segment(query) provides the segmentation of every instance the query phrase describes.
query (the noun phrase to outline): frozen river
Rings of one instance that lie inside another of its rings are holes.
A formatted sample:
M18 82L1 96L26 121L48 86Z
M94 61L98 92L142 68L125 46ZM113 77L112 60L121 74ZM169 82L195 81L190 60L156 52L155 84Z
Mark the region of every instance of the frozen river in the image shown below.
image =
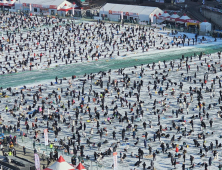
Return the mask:
M125 67L131 67L136 65L147 64L151 63L165 60L169 60L181 58L182 55L189 56L193 55L195 52L197 55L201 52L206 53L204 54L214 53L222 50L222 43L217 43L211 42L213 43L200 44L196 46L185 47L176 49L168 50L162 50L156 51L149 53L140 54L132 56L121 57L113 59L102 59L98 61L94 61L79 63L77 63L70 65L61 64L57 67L51 68L47 70L41 70L27 71L18 73L14 73L5 75L0 75L1 79L4 79L4 81L0 81L0 87L7 88L5 87L21 86L25 85L32 83L36 83L53 79L57 76L61 78L64 77L70 77L74 75L78 76L91 73L96 73L100 71L106 71L110 69L116 69Z

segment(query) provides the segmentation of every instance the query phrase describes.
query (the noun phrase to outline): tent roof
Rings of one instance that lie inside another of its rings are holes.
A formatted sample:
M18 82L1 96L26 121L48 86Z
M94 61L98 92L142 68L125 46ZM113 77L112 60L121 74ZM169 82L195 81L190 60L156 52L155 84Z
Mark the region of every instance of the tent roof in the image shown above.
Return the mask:
M117 11L122 11L122 10L124 6L122 5L117 5L115 4L112 9L112 10ZM105 10L105 9L104 8L104 10ZM111 10L111 9L110 8L110 10Z
M146 7L143 11L142 10L140 14L145 14L143 15L150 14L156 9L158 8L156 7Z
M168 13L164 13L160 16L165 17L169 17L170 15Z
M73 4L68 4L68 6L66 2L63 7L57 10L60 11L68 11L72 9Z
M180 16L175 13L174 14L169 17L171 18L179 18Z
M61 155L57 161L57 162L61 162L59 163L64 162L65 162L64 158L63 158Z
M207 22L203 22L199 24L202 26L207 25L211 25L211 23Z
M179 18L185 20L187 20L191 18L189 17L185 14L181 17Z
M133 11L131 12L136 13L143 13L144 10L147 11L147 8L144 6L134 6Z
M141 14L145 14L147 15L151 14L154 10L158 8L158 7L143 6L133 5L117 4L110 3L106 3L100 10L101 11L103 11L104 8L104 11L110 11L108 10L116 11L129 12Z
M60 156L58 160L53 164L47 168L43 170L74 170L74 166L73 168L69 163L66 162L62 156Z
M34 0L36 1L30 0L20 0L20 3L29 3L33 4L46 5L57 5L57 6L61 4L65 1L67 0L46 0L48 1L44 0ZM18 0L17 3L19 3Z
M80 162L78 166L75 168L78 170L86 170L84 166L83 166L81 162Z
M16 2L13 0L9 0L8 3L10 4L14 4Z

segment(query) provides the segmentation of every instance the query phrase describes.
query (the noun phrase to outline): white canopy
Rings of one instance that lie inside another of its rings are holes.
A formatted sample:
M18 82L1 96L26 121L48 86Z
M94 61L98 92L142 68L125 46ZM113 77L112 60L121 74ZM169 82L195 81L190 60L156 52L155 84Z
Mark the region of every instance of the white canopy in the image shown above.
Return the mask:
M211 31L211 23L204 21L206 22L202 22L200 25L200 31L202 32L206 32Z
M75 168L66 162L62 156L60 156L58 160L53 164L52 165L45 169L43 170L74 170Z
M163 11L157 7L143 6L133 5L117 4L111 3L107 3L102 7L100 9L100 16L106 15L106 17L113 21L118 21L120 18L121 13L128 19L136 19L139 21L148 21L151 19L156 20L156 17L153 16L158 16L158 15L163 13Z
M171 18L175 18L173 19L177 18L181 18L180 17L177 13L174 13L174 14L169 17Z
M160 16L163 17L169 17L170 15L166 12L168 11L164 11L164 13Z
M185 13L182 17L179 18L182 20L187 20L192 18L188 17Z

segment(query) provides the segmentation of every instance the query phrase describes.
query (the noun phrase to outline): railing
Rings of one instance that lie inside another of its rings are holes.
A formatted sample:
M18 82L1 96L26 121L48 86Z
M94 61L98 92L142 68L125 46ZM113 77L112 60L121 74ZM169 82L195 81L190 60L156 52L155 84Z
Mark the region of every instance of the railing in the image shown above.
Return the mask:
M202 8L207 9L211 11L221 13L222 15L222 9L212 7L203 5Z

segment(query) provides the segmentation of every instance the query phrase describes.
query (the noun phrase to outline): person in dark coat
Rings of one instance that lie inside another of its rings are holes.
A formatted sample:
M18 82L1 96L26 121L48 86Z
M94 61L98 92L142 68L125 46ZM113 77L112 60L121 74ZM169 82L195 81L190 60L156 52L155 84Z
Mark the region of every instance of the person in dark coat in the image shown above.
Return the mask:
M24 145L23 148L24 156L26 153L26 149Z
M143 166L143 170L147 169L146 168L146 163L144 161Z
M27 124L26 126L27 134L29 129L29 124Z
M182 166L182 170L185 170L185 163L183 163Z
M174 163L173 164L175 169L176 167L176 159L174 159Z
M205 170L207 170L208 165L205 161Z
M212 164L212 157L210 157L209 160L209 166L213 165Z

